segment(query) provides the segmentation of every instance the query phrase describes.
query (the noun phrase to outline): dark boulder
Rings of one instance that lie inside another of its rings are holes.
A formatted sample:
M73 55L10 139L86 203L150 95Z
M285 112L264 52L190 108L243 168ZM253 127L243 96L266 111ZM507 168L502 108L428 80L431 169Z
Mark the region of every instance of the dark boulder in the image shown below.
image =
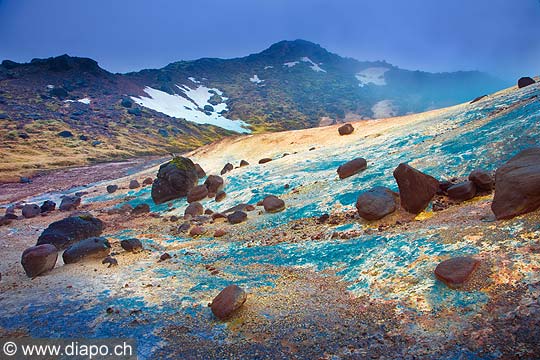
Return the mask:
M151 195L153 200L157 205L165 202L171 200L187 196L188 192L197 184L198 178L197 172L194 164L190 159L182 157L175 157L174 159L167 163L160 166L156 180L153 182Z
M522 88L531 85L535 83L534 79L533 79L530 77L521 77L518 81L518 88Z
M398 195L389 189L384 187L376 187L360 194L357 199L356 207L360 216L361 217L367 220L376 220L380 219L396 210L396 198Z
M272 159L270 158L264 158L260 159L258 163L261 164L262 164L272 161Z
M46 228L38 238L37 245L46 244L51 244L60 250L64 249L73 243L89 237L99 236L103 231L104 227L104 223L100 220L91 216L73 216L52 223Z
M198 164L194 164L196 169L197 174L199 179L206 177L206 173L204 169Z
M461 201L472 199L476 194L476 185L471 181L466 181L461 183L453 185L448 188L447 193L450 198L454 200Z
M247 220L247 215L245 212L241 211L235 211L227 216L227 219L229 223L233 224L237 224L243 222Z
M133 104L133 101L131 99L125 98L121 100L121 106L123 106L125 108L131 108Z
M434 272L437 278L451 288L459 288L463 286L474 272L480 263L479 260L469 257L456 257L444 261L438 264Z
M145 214L150 212L150 207L148 204L144 203L139 203L141 204L136 205L131 212L131 214L136 216L137 215Z
M191 202L186 208L184 214L185 219L189 216L193 217L198 216L203 214L204 210L203 205L198 202Z
M439 183L436 179L417 170L407 164L402 163L394 170L393 175L398 185L400 194L401 206L407 211L414 214L417 214L423 211L437 192L439 188Z
M132 180L131 180L128 187L130 188L128 189L135 189L140 187L140 184L138 180L134 179Z
M247 298L246 292L241 288L236 285L229 285L224 289L215 297L210 305L209 305L213 314L220 320L224 320L228 318L244 304Z
M133 238L129 239L125 239L120 242L121 247L126 251L131 252L138 252L143 250L143 248L142 244L140 240L136 238Z
M116 192L118 189L118 185L109 185L106 187L106 191L111 194L112 193Z
M498 169L495 174L495 190L494 197L491 208L497 219L505 219L533 211L540 207L540 148L536 147L523 150Z
M241 159L240 164L239 166L241 167L248 166L249 164L246 160L242 160Z
M80 135L79 138L81 141L88 141L89 139L90 138L86 135Z
M64 211L70 211L76 209L81 203L81 198L77 196L64 196L61 201L61 203L59 207L59 210Z
M152 178L148 177L144 179L143 182L143 186L152 185L154 180Z
M494 183L494 180L492 176L489 172L479 169L475 169L477 170L472 171L469 176L468 179L474 183L478 189L478 190L487 191L491 191L493 187Z
M477 102L481 100L486 97L488 96L486 95L482 95L477 97L471 101L470 100L470 104L476 103Z
M54 211L56 207L56 203L50 200L45 200L47 201L44 201L40 208L40 212L43 213Z
M217 194L219 191L223 189L224 183L224 179L219 176L215 175L211 175L205 180L204 184L207 188L208 192L211 193Z
M27 248L22 254L21 263L28 277L33 278L41 274L53 269L57 261L58 251L54 245L48 244L43 244Z
M338 128L338 132L340 136L352 134L354 130L354 127L350 124L348 123L343 125Z
M22 211L22 215L26 218L32 218L37 216L40 215L41 211L40 207L36 204L27 204L23 206Z
M69 131L65 130L60 132L59 131L58 136L65 138L69 138L73 137L73 133Z
M268 195L270 196L265 197L262 203L263 206L266 212L273 213L280 212L284 210L285 208L285 202L281 199L273 195Z
M234 167L231 163L227 163L221 171L220 174L223 175L228 172L232 171L234 168Z
M132 108L127 110L128 114L136 116L141 116L142 112L140 108Z
M226 195L227 194L223 191L218 191L215 196L215 201L218 202L219 202L225 199Z
M80 241L68 247L64 252L62 256L63 260L65 264L69 264L78 262L84 259L100 259L104 258L109 255L110 251L110 245L107 239L100 237L92 237Z
M208 190L205 184L199 185L192 188L189 192L187 196L187 200L189 204L190 203L204 199L208 196Z
M363 158L357 158L355 159L350 161L338 167L337 172L341 180L342 179L343 179L351 176L367 168L367 161Z

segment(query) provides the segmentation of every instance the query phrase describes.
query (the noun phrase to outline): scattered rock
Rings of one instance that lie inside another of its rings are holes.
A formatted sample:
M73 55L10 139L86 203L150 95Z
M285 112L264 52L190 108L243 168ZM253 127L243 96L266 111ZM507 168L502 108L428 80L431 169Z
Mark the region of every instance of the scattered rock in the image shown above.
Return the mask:
M112 193L116 192L118 189L118 185L109 185L106 187L106 191L111 194Z
M223 229L216 229L214 233L214 237L221 237L227 234L227 231Z
M191 189L197 184L198 178L197 172L194 164L190 159L182 157L175 157L174 159L167 163L160 166L157 177L152 186L152 199L157 205L168 201L186 196Z
M204 185L207 187L208 193L212 193L216 194L221 190L222 190L224 185L224 181L222 177L215 175L211 175L205 180Z
M126 108L131 108L133 104L132 100L131 100L127 98L123 98L121 102L121 106L125 107Z
M261 164L262 164L272 161L272 159L270 158L262 158L264 159L260 159L258 163Z
M44 201L40 208L40 212L43 213L54 211L56 207L56 203L50 200L45 200L47 201Z
M112 267L113 266L117 266L118 264L118 260L113 257L109 255L106 258L102 260L102 264L108 264L108 268Z
M348 123L343 125L338 128L338 132L340 136L352 134L354 130L354 127L350 124Z
M322 215L317 219L317 222L320 224L327 222L330 217L331 216L327 213L326 213Z
M5 213L5 218L11 220L17 220L18 218L18 217L15 213L16 208L14 205L10 205L12 206L7 207Z
M129 189L135 189L140 187L140 183L135 179L134 179L130 181L129 185Z
M239 166L241 167L248 166L249 164L246 160L242 160L241 159L240 164Z
M197 163L198 164L195 164L196 171L199 179L206 177L206 173L202 167Z
M12 220L12 219L7 218L6 216L2 216L1 218L0 216L0 226L3 226L11 224Z
M437 278L451 288L459 288L463 286L465 282L469 279L480 263L479 260L469 257L456 257L444 261L437 265L435 272Z
M417 170L407 164L402 163L394 170L393 175L397 182L400 194L401 206L407 211L414 214L417 214L424 210L436 193L439 188L439 183L436 179Z
M233 224L237 224L243 222L247 220L247 215L245 212L241 211L236 211L226 217L229 223Z
M439 182L439 190L438 188L437 194L442 195L446 195L447 193L448 188L455 184L452 183L452 182L444 180Z
M285 208L285 202L281 199L273 195L268 195L270 196L265 197L262 203L263 206L266 212L273 213L280 212L284 210Z
M466 181L461 183L450 186L447 191L448 195L451 199L459 201L463 201L471 199L476 195L476 185L471 181Z
M40 207L36 204L27 204L23 206L22 211L22 215L26 218L32 218L37 216L40 215L41 211Z
M228 172L229 172L234 169L234 167L231 163L227 163L221 171L220 174L223 175Z
M208 196L208 191L207 186L203 184L204 185L199 185L192 188L189 192L187 196L187 200L189 204L190 203L204 199Z
M152 185L154 180L152 178L148 177L144 179L143 182L143 186Z
M140 240L136 238L129 238L131 239L127 239L121 240L120 244L122 248L123 249L128 252L138 252L143 250L143 248L142 244Z
M495 193L491 208L497 219L507 219L536 210L540 207L540 148L536 147L523 150L498 169L495 174Z
M220 219L228 218L227 217L227 215L223 214L224 213L215 212L211 215L213 220Z
M184 215L185 219L188 215L192 217L198 216L203 214L204 210L203 205L198 202L193 202L189 204L185 210Z
M81 203L81 198L77 196L64 196L61 201L61 203L59 207L59 210L64 211L71 211L76 209Z
M53 269L57 261L58 251L54 245L48 244L43 244L41 245L37 245L26 249L22 254L21 263L28 277L33 278L37 276Z
M108 256L110 251L110 245L107 239L100 237L92 237L80 241L68 247L64 252L62 256L64 263L67 264L75 263L81 260L86 259L93 259L102 258Z
M189 235L192 236L198 236L202 235L207 232L206 231L203 227L199 226L195 226L190 230Z
M224 320L228 318L246 302L247 296L244 290L236 285L229 285L218 294L209 305L213 314L220 320Z
M59 250L64 249L73 243L86 238L98 236L103 232L104 226L103 222L100 220L91 216L73 216L51 223L42 233L38 238L37 245L46 244L52 244Z
M218 191L215 196L215 201L218 202L219 202L225 199L226 197L226 193L223 191Z
M357 158L355 159L350 161L338 167L337 172L341 180L342 179L343 179L351 176L357 173L366 169L367 167L367 161L363 158Z
M181 233L185 233L186 232L190 229L191 225L189 221L185 221L183 224L178 227L177 231Z
M535 83L534 79L533 79L530 77L521 77L518 81L518 88L520 88L520 89L527 86L531 85Z
M165 261L172 258L170 254L168 253L163 253L160 257L159 261L160 260L161 261Z
M65 130L60 132L59 131L58 136L65 138L70 138L74 136L72 132Z
M30 178L26 177L20 177L19 181L20 183L24 183L27 184L32 183L32 180Z
M356 207L360 216L367 220L376 220L380 219L396 210L396 198L398 195L389 189L384 187L375 187L360 194L357 199Z
M491 191L493 187L494 184L494 180L492 176L489 172L479 169L475 169L477 170L472 171L469 176L468 179L474 183L479 190L487 191Z
M137 215L145 214L150 212L150 207L148 204L144 203L139 203L141 204L136 205L131 212L131 214L136 216Z

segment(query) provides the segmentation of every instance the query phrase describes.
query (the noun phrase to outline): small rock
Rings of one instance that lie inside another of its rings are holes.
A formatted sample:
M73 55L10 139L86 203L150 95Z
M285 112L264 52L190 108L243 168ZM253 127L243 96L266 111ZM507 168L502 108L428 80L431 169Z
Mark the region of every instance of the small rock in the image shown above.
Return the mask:
M198 236L202 235L207 232L206 231L203 227L197 226L195 226L190 230L189 235L192 236Z
M163 253L160 257L160 261L164 261L172 258L170 254L166 252L167 253Z
M322 215L317 219L317 221L320 225L321 224L327 222L330 217L328 213L326 213Z
M490 173L486 171L479 169L475 169L477 170L472 171L469 176L468 179L474 183L479 190L487 191L491 191L493 187L494 184L494 180Z
M106 187L106 191L109 193L113 193L117 191L118 189L118 185L109 185Z
M216 193L215 197L215 201L218 202L219 202L223 201L226 197L226 193L223 191L218 191L220 192Z
M437 278L451 288L459 288L463 286L465 282L469 279L480 263L479 260L469 257L455 257L442 262L435 268L435 274Z
M224 289L217 295L209 306L210 306L212 312L218 319L223 320L228 318L246 302L247 296L244 290L236 285L229 285Z
M338 128L338 132L340 136L352 134L354 130L354 127L350 124L348 123L343 125Z
M248 166L249 164L246 160L242 160L241 159L240 164L239 166L241 167Z
M75 263L79 261L84 259L101 258L105 257L109 255L110 249L110 245L107 239L100 237L91 237L93 238L88 238L81 241L72 245L65 250L62 256L63 260L65 264Z
M53 269L57 260L58 252L55 246L50 244L43 244L41 245L33 246L25 250L22 255L21 263L28 277L33 278L37 276Z
M56 207L56 203L50 200L45 200L47 201L44 201L40 208L40 212L43 213L54 211Z
M206 187L208 191L208 193L212 193L216 194L223 189L224 183L224 181L222 177L215 175L211 175L205 180L204 184Z
M189 204L185 210L184 215L185 219L188 215L192 217L198 216L203 214L204 210L203 205L198 202L193 202Z
M266 212L273 213L280 212L284 210L285 208L285 202L277 197L273 195L269 195L263 200L262 204Z
M231 214L227 216L228 222L232 224L237 224L243 222L247 220L247 214L244 212L240 211L236 211Z
M59 207L59 210L64 211L71 211L76 209L81 203L81 198L76 196L64 196Z
M22 215L26 218L32 218L38 216L41 212L41 211L40 207L36 204L26 204L22 209Z
M227 218L227 215L223 214L224 213L214 212L212 215L212 219L214 220L222 218Z
M263 158L261 159L260 159L258 163L261 164L262 164L272 161L272 158Z
M185 233L186 232L190 229L191 225L190 222L186 221L183 224L178 227L177 231L181 233Z
M213 210L209 209L205 209L204 214L207 215L212 215L214 213Z
M11 224L12 220L12 219L7 218L6 216L2 216L1 218L0 216L0 226L3 226Z
M108 264L108 268L112 267L113 266L117 266L118 264L118 260L113 257L109 255L106 258L102 260L102 264Z
M395 211L396 207L396 197L399 196L389 189L384 187L376 187L360 194L357 199L356 207L360 216L367 220L378 220Z
M143 250L143 248L142 244L140 240L136 238L130 238L132 239L127 239L121 240L120 244L122 248L123 249L128 252L138 252Z
M20 183L24 183L27 184L32 183L32 180L30 178L26 177L20 177Z
M199 201L206 198L208 194L208 190L206 185L202 184L204 185L199 185L192 188L189 192L187 196L187 199L188 203L193 203L191 202Z
M144 179L143 182L143 186L152 185L154 180L152 178L148 177Z
M150 207L148 204L144 203L139 203L141 204L136 205L131 212L132 215L139 215L143 214L151 212L150 211Z
M343 179L351 176L358 173L359 172L365 170L367 167L367 161L363 158L357 158L355 159L350 161L338 167L337 172L341 180L342 179Z
M135 189L140 187L140 183L135 179L134 179L130 181L129 185L129 189Z
M227 234L227 231L223 229L216 229L214 233L214 237L221 237Z
M229 172L234 169L234 167L231 163L227 163L221 171L220 174L223 175L228 172Z
M461 183L454 185L448 188L447 192L449 197L454 200L461 201L472 199L476 194L476 184L471 181L466 181Z

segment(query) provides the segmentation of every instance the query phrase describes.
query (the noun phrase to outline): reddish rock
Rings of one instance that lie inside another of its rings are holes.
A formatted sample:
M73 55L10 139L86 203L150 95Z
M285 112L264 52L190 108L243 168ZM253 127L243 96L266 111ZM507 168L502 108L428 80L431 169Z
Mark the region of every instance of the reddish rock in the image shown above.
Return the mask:
M497 170L495 176L495 193L491 208L497 219L505 219L533 211L540 207L540 148L530 148L522 151Z
M195 226L190 230L189 235L192 236L198 236L202 235L207 232L206 231L203 227L197 226Z
M378 220L395 211L396 207L396 200L397 194L385 187L376 187L360 194L357 199L356 207L360 216L367 220Z
M354 130L354 127L350 124L348 123L343 125L338 128L338 132L340 136L352 134Z
M337 172L341 180L342 179L343 179L351 176L367 168L367 161L363 158L357 158L355 159L350 161L338 167Z
M215 175L211 175L205 180L204 185L207 187L208 193L212 193L216 194L221 190L222 190L224 185L224 181L222 177Z
M153 183L153 179L149 177L148 177L144 179L143 182L143 186L152 185Z
M224 320L228 318L246 302L247 296L244 290L236 285L229 285L218 294L214 299L210 305L211 310L214 315L220 320Z
M223 229L217 229L214 233L214 237L221 237L227 234L227 231Z
M209 209L205 209L204 214L207 215L211 215L215 212L213 210Z
M215 201L218 202L219 202L225 199L226 195L227 194L223 191L219 191L215 196Z
M213 220L220 219L228 218L227 217L227 215L223 214L224 213L215 212L211 215Z
M203 214L204 210L203 205L198 202L193 202L189 204L185 210L184 215L185 219L188 215L192 217L198 216Z
M50 244L43 244L28 248L22 253L21 263L28 277L32 278L53 269L57 260L58 252L55 246Z
M160 259L160 261L164 261L172 258L170 254L168 253L163 253L160 257L159 261Z
M132 239L127 239L121 240L120 244L122 248L123 249L128 252L138 252L143 250L143 248L142 244L140 240L136 238L130 238Z
M244 212L240 211L236 211L231 214L227 216L228 222L232 224L237 224L243 222L247 220L247 214Z
M418 214L424 210L438 190L439 188L439 182L434 178L421 172L406 164L401 163L394 171L393 174L399 187L401 206L407 211L414 214Z
M469 257L455 257L442 262L435 268L435 274L437 278L451 288L459 288L463 286L465 282L469 279L480 263L479 260Z
M472 199L476 194L476 185L471 181L466 181L461 183L453 185L448 188L447 193L450 198L454 200L461 201Z
M208 194L208 190L205 184L202 185L199 185L192 188L189 192L187 196L187 199L188 203L193 203L191 202L199 201L206 198Z
M489 191L493 190L492 189L494 184L494 180L492 176L489 172L480 169L476 169L470 173L468 179L473 182L476 186L478 190Z
M131 212L132 215L139 215L143 214L151 212L150 211L150 207L149 205L145 203L141 203L141 204L136 205Z
M241 167L248 166L249 164L247 161L243 160L242 161L241 159L240 164L239 166Z
M110 245L107 239L100 237L94 237L85 239L68 247L62 255L63 260L65 264L75 263L84 259L94 258L104 258L109 255L110 249Z
M264 159L260 159L258 163L261 164L262 164L272 161L272 159L270 158L262 158Z
M130 188L128 189L135 189L140 187L140 183L135 179L132 179L134 180L131 180L128 187Z
M228 172L232 171L234 168L234 167L231 163L227 163L221 171L220 174L223 175Z
M262 204L266 212L274 213L277 212L283 211L285 208L285 202L277 197L273 195L269 195L263 200Z

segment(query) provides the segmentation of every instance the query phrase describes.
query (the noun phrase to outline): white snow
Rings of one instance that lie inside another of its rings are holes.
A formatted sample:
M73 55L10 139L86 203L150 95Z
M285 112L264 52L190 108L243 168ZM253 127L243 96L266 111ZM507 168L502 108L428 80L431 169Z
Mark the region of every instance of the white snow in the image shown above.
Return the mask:
M384 67L374 67L368 68L363 70L355 75L355 76L359 82L359 87L363 87L366 85L371 84L381 86L386 85L384 74L391 69Z
M199 84L200 84L200 81L198 81L193 77L188 77L188 79L194 83Z
M46 88L50 89L54 89L55 87L55 86L50 84L46 86L48 87Z
M91 100L90 98L82 98L84 99L72 100L64 100L64 102L69 103L79 102L87 105L90 104Z
M265 70L273 68L273 66L265 66L264 69Z
M326 70L322 69L319 65L313 62L310 58L306 57L302 57L301 60L301 61L306 62L311 64L310 68L314 71L317 72L326 72Z
M134 102L140 105L176 118L182 118L188 121L200 124L210 124L234 131L245 133L249 133L248 124L240 120L231 120L219 114L229 109L225 102L227 98L222 96L222 103L216 105L212 105L208 102L214 93L221 96L223 94L220 90L208 88L202 85L198 86L195 90L184 85L180 86L176 85L182 92L184 96L176 94L172 95L162 91L149 87L145 87L144 91L150 96L146 97L144 96L138 97L131 97ZM203 109L205 105L209 105L213 107L213 111L207 114Z
M382 100L373 105L372 109L371 109L374 115L374 118L378 119L381 118L387 118L394 117L398 115L398 110L394 104L391 100Z
M261 80L258 76L257 74L253 75L249 80L253 83L258 84L264 82L264 80Z
M289 68L293 67L298 64L299 64L299 61L295 61L291 62L287 62L282 65L289 67L287 68Z

